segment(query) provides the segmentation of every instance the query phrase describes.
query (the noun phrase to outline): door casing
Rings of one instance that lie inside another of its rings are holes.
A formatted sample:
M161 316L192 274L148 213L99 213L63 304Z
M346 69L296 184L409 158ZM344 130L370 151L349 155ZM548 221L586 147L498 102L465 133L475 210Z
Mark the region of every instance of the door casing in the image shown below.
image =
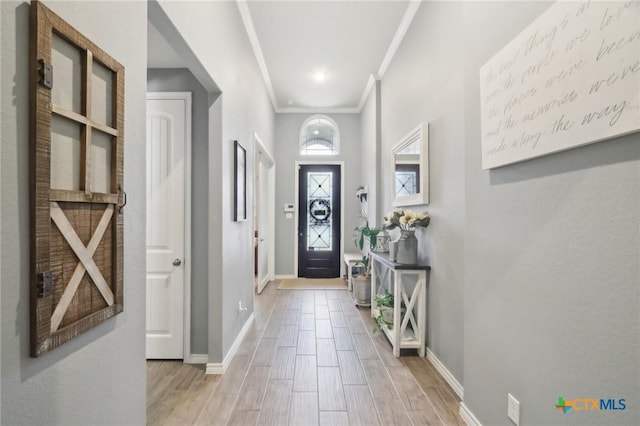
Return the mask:
M189 92L147 92L147 100L178 99L185 99L187 103L185 114L185 131L184 178L184 256L183 262L184 268L184 279L183 334L183 363L193 363L191 351L191 239L191 226L192 186L191 182L192 156L192 116L191 112L192 104L192 94Z
M258 206L258 208L267 208L268 212L267 226L269 237L267 283L274 279L275 259L275 168L276 164L271 155L256 132L254 132L254 173L259 173L260 162L259 158L260 154L265 159L268 166L268 183L267 206ZM257 293L260 294L264 288L261 282L257 282ZM260 196L257 193L259 186L255 185L253 190L254 192L254 201ZM255 250L252 251L256 263ZM256 222L253 226L254 232L256 229ZM258 275L258 280L261 278ZM250 245L253 247L253 243Z
M344 161L296 161L295 164L295 204L296 212L294 216L295 220L294 227L294 255L293 259L294 267L294 277L298 277L299 268L298 261L298 234L299 220L298 216L299 202L299 170L301 165L339 165L341 173L340 188L341 209L340 218L341 222L340 233L340 276L345 276L344 263L342 260L344 256L344 224L345 198L344 183L345 179L344 174Z

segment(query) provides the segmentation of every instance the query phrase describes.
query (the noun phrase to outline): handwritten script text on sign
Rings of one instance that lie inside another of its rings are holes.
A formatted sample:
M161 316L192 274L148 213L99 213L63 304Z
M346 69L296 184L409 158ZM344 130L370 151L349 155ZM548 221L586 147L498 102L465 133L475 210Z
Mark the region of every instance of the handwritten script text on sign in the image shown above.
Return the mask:
M554 4L480 69L483 169L488 169L634 132L640 129L640 0L626 2L560 1Z

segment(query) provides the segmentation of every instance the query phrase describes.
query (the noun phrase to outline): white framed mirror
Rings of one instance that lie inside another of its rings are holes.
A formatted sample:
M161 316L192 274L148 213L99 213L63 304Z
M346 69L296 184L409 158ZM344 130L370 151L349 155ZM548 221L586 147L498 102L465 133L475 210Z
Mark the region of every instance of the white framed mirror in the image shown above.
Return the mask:
M394 193L394 197L393 206L405 206L429 204L429 180L428 157L428 124L424 125L421 124L410 132L392 147L392 160L393 182L392 189Z

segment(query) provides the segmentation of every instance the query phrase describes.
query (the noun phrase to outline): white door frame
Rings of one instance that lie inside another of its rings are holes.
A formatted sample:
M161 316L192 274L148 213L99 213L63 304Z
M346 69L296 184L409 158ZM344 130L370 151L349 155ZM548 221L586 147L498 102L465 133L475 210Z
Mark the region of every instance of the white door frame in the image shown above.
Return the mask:
M298 263L299 213L299 171L301 165L339 165L341 174L340 184L341 200L341 215L340 238L340 251L339 255L340 271L341 278L345 273L343 260L344 255L344 213L345 209L344 172L344 161L295 161L295 191L294 198L295 202L294 225L294 277L298 278L299 267Z
M178 99L185 100L185 132L184 179L184 257L183 261L184 269L184 295L183 318L183 363L193 363L191 351L191 237L191 226L192 186L191 182L192 156L192 92L147 92L147 100Z
M260 162L259 159L260 154L265 159L268 166L268 207L268 222L267 227L269 236L268 269L267 275L269 281L274 280L275 266L275 175L275 170L276 164L273 158L256 132L254 132L254 173L259 173ZM260 288L260 282L258 282L258 294L260 294L265 287ZM254 187L254 201L256 198L256 194L259 187ZM252 250L252 255L254 258L254 265L256 261L255 254L255 250ZM253 226L254 232L257 226L254 222ZM260 209L265 206L259 206Z

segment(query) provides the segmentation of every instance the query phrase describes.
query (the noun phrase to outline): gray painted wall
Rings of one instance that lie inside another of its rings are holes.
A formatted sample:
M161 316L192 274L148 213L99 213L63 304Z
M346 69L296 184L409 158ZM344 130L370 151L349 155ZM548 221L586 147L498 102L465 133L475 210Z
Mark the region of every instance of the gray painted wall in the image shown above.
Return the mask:
M464 402L484 425L508 425L506 395L510 391L521 403L521 424L636 424L639 416L635 404L640 398L640 375L637 355L640 351L639 235L640 197L640 135L635 134L488 171L481 170L480 133L479 68L548 7L550 3L534 2L423 2L382 84L383 156L400 136L421 121L430 123L431 187L432 224L421 237L421 257L428 257L433 268L429 288L428 345L464 386ZM627 398L627 411L563 414L552 407L558 397L573 398ZM392 199L389 184L383 192L387 204Z
M252 223L253 195L253 173L252 160L254 156L253 133L257 133L267 148L273 153L274 113L236 3L232 2L178 2L162 0L150 7L154 12L167 18L180 35L190 54L196 57L206 77L215 82L222 94L210 100L209 119L209 249L208 257L209 271L209 309L209 362L221 363L253 311L253 227ZM247 222L233 222L233 140L238 140L247 150ZM238 312L238 300L250 309L246 312ZM161 23L155 26L161 31L165 29Z
M192 166L191 177L192 189L191 224L192 228L191 243L191 354L208 354L208 310L207 306L208 290L208 195L209 188L208 179L208 112L209 106L208 93L188 69L148 69L147 74L147 91L152 92L184 91L192 93Z
M125 260L124 279L124 312L37 359L29 358L29 242L31 237L29 227L28 106L28 53L29 3L2 1L0 5L2 12L1 41L2 72L1 219L2 228L1 267L1 343L2 424L56 425L145 424L146 377L145 360L145 290L143 285L145 278L145 154L146 22L146 2L47 2L48 6L124 65L126 71L125 92L125 188L128 194L128 204L124 211Z
M360 114L326 114L336 122L340 130L340 155L319 157L303 156L299 154L299 135L302 124L311 114L276 114L275 127L275 136L276 146L274 158L276 162L276 209L275 228L276 242L275 275L292 275L294 271L294 266L297 261L294 257L295 219L285 219L283 208L284 203L295 203L295 184L296 178L295 161L344 161L343 178L345 195L343 232L344 238L344 252L352 252L356 251L352 238L353 229L361 223L358 217L359 206L354 193L361 182Z
M428 210L432 217L429 227L416 232L420 244L418 256L432 266L428 289L427 336L428 346L461 383L463 378L463 309L465 206L464 191L464 145L462 59L459 55L462 29L456 16L461 12L461 3L430 2L422 4L382 82L381 106L382 112L382 158L383 205L386 211L391 211L393 174L391 167L391 148L420 123L429 124L430 205L412 207L419 211Z

